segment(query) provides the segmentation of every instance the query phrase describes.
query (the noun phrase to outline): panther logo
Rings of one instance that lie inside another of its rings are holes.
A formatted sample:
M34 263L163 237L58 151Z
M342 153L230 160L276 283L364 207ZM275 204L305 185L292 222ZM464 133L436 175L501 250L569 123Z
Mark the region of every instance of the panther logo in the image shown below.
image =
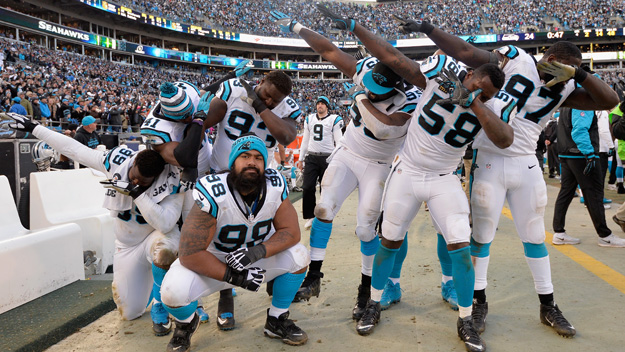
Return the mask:
M382 84L387 82L387 78L381 74L377 73L373 73L372 76L377 83Z
M240 150L250 150L251 148L251 141L248 141L244 143L240 148Z

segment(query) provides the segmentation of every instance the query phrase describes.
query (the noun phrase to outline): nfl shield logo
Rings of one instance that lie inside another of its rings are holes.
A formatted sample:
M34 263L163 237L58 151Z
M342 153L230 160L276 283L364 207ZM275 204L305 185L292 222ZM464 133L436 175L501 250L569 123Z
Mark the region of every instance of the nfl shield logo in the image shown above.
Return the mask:
M491 169L491 164L489 163L486 164L486 169Z

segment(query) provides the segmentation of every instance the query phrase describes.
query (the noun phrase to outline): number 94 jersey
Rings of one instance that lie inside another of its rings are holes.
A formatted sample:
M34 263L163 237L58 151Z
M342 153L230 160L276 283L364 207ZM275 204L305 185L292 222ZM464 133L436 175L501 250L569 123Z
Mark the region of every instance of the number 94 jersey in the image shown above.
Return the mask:
M212 241L207 249L214 253L224 252L228 253L243 247L251 247L259 244L269 239L275 231L273 227L273 219L279 207L288 196L288 188L284 177L277 171L269 168L265 170L266 186L262 196L253 203L251 207L247 207L243 202L238 192L229 186L227 180L228 172L209 175L201 178L196 184L193 194L196 203L202 211L206 212L215 217L217 221L215 233Z
M413 117L414 121L410 124L404 146L399 157L412 168L417 168L420 172L441 174L454 171L462 157L467 145L472 141L482 127L472 110L449 104L439 105L438 101L449 97L449 87L437 75L445 68L456 73L462 81L467 73L466 69L451 57L442 55L436 55L428 58L422 62L420 69L426 79L426 87Z
M215 96L227 103L227 110L223 119L219 124L217 128L217 132L210 161L211 166L217 171L228 169L228 159L233 142L241 135L248 132L253 132L264 141L269 151L277 144L276 140L270 133L261 117L255 111L252 107L240 98L247 96L247 92L237 78L222 82ZM271 111L280 118L288 118L296 120L302 116L299 106L291 97L287 96L282 102Z

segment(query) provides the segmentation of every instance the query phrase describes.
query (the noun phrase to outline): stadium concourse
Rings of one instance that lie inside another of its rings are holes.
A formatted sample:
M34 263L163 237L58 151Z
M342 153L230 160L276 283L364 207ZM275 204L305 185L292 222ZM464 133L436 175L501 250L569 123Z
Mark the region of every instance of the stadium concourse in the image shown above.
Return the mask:
M579 333L572 339L564 339L539 322L538 301L533 293L532 279L524 259L521 245L506 207L502 215L497 239L493 242L489 280L489 313L484 337L489 351L594 351L613 352L622 351L622 318L625 314L625 263L620 249L607 249L597 246L591 222L583 205L576 200L569 209L569 234L583 240L579 246L551 246L551 233L547 233L547 245L553 269L554 285L558 293L558 303ZM354 299L352 293L357 286L360 267L359 244L354 234L357 194L352 194L338 215L324 265L325 276L320 296L307 302L293 304L291 308L299 326L306 330L310 339L306 345L298 347L296 351L323 351L334 349L345 351L381 350L433 352L438 351L464 351L464 346L455 335L453 324L456 313L440 298L440 270L436 254L436 235L427 212L422 209L410 228L410 245L402 282L403 291L402 301L382 313L382 319L375 334L365 337L356 334L351 316ZM191 351L206 351L291 350L281 342L263 337L263 326L269 298L262 287L258 294L239 290L235 302L237 328L231 331L220 331L215 324L217 296L202 299L211 322L199 326L191 345ZM151 323L148 313L136 321L120 321L117 311L112 311L51 348L49 352L72 351L164 351L169 337L154 337L149 328ZM547 179L549 200L546 212L547 223L552 218L553 206L559 187L557 182ZM608 190L606 195L622 203L625 197ZM307 232L300 221L304 243L308 244ZM609 227L620 235L621 229L612 222ZM615 213L616 205L605 213L610 217ZM300 200L294 203L300 217Z

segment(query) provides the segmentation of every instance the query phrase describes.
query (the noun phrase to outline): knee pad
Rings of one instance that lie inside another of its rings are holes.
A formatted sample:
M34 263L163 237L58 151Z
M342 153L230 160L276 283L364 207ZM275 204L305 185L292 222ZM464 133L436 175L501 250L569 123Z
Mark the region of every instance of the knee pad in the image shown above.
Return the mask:
M363 226L357 225L355 231L356 236L362 241L365 242L369 242L373 240L377 237L377 234L375 230L375 223L372 224L367 226Z
M289 249L290 252L297 269L292 271L294 272L298 271L306 267L310 264L310 257L308 249L300 243L297 244Z
M471 188L471 205L482 209L486 212L493 210L493 203L489 195L493 193L492 185L484 182L477 182L473 181Z
M317 204L314 210L314 214L316 218L327 221L332 221L336 215L336 209L331 205L326 204L322 203L318 203L320 204Z
M465 242L469 242L471 235L471 228L469 223L468 214L464 213L460 213L458 214L453 214L447 217L446 225L447 229L447 233L446 238L448 240L448 244L458 243Z
M171 244L164 235L153 243L151 250L152 260L153 263L159 266L168 268L177 258L177 248L173 250Z

